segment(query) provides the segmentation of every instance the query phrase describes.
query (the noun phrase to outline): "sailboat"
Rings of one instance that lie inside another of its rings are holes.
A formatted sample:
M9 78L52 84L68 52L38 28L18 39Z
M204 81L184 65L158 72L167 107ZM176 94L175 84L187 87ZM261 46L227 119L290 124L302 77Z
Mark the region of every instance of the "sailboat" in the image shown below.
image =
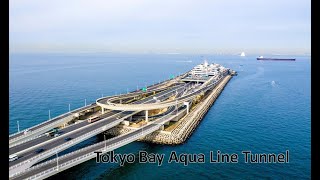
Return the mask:
M239 55L242 57L244 57L245 56L245 52L243 52Z

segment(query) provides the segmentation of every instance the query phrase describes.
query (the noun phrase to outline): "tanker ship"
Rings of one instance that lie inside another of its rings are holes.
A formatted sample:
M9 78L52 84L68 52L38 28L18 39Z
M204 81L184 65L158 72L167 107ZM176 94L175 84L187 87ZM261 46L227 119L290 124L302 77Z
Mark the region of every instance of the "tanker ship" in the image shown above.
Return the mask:
M267 60L282 61L295 61L295 58L266 58L262 56L260 56L256 58L258 59L256 60Z

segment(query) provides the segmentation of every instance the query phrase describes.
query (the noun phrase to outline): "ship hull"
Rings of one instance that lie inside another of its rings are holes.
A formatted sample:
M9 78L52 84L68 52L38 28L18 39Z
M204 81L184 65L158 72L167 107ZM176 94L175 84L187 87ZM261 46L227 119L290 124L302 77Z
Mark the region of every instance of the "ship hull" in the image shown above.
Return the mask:
M295 61L295 59L291 58L257 58L257 60L264 60L279 61Z

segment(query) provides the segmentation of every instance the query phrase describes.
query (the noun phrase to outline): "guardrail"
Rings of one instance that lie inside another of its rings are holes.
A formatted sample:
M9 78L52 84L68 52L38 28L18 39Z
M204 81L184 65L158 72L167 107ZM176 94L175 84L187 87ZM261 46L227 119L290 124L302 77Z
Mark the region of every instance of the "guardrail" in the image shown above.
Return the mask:
M108 101L114 101L119 99L120 100L121 98L125 98L134 97L140 94L153 92L154 91L159 91L168 89L166 88L160 88L162 89L149 90L151 91L147 90L148 91L144 92L139 91L130 93L124 95L110 96L108 98L106 97L98 98L96 101L97 104L100 103L99 101L107 99L107 102L105 103L112 104L112 103ZM178 86L179 85L175 85L175 86L169 89L169 90L174 88Z
M92 104L87 105L71 111L72 112L67 112L65 113L48 120L36 125L25 129L19 132L14 133L9 135L9 138L18 134L22 133L22 135L24 135L23 132L28 129L36 128L36 127L41 125L50 121L52 121L65 115L75 113L77 111L81 110L83 108L85 109L86 108L95 104L96 103L92 103ZM153 84L155 85L147 86L150 87L166 82L173 80L174 79L167 79L169 80L165 80L159 83ZM183 75L188 74L186 73L182 74L180 74L180 75L175 78L177 78ZM139 91L134 91L127 94L138 92ZM99 98L100 100L105 98L104 96L103 98ZM31 134L30 133L32 134L33 133L31 132L27 134Z
M117 148L127 144L140 138L140 137L150 133L153 132L161 127L161 125L157 125L153 127L140 133L130 137L114 143L105 147L99 149L94 151L99 151L99 150L104 153L111 151ZM56 171L65 166L70 165L74 166L76 164L80 164L76 162L78 162L85 158L91 159L91 158L95 156L94 152L89 152L91 153L88 153L66 162L59 165L51 168L47 170L40 173L34 175L28 178L28 179L32 179L39 178L44 175L53 172L51 171ZM142 129L137 130L138 131Z
M105 131L106 128L100 128L93 131L91 131L77 138L72 140L67 143L65 143L59 146L53 150L53 149L50 150L40 154L39 155L32 158L24 161L16 165L10 167L9 170L11 170L27 163L31 163L29 162L34 161L37 159L38 159L38 162L40 157L44 157L49 156L48 153L56 152L60 149L64 149L67 148L67 144L68 145L75 142L76 141L81 141L79 140L89 137L87 136L91 137L93 133L94 134L97 134L101 132L99 131ZM120 119L115 121L111 124L108 124L109 127L111 125L120 123L124 119L132 115L133 114L130 114ZM172 113L170 113L161 118L159 120L164 118L170 115ZM105 126L106 127L107 125Z
M19 136L15 138L9 140L9 145L12 141L16 141L23 138L27 136L29 136L38 132L42 130L57 124L61 123L62 119L69 117L65 115L72 115L74 113L83 109L84 110L89 107L94 105L97 103L93 103L79 108L78 108L70 112L65 113L53 118L36 125L32 127L26 128L28 129L32 129L49 122L52 121L56 120L61 117L66 116L66 117L62 118L61 121L57 121L53 123L48 124L48 125L43 127L39 129L34 130L26 134L23 134L23 131L17 132L13 134L9 135L9 138L15 135L22 133L21 136ZM106 97L100 98L96 100L96 102L101 101L99 100L106 99L108 97L114 97L112 96L108 96ZM135 92L136 91L128 93L129 94L134 94ZM157 90L162 90L167 88L163 88L161 89L154 89ZM26 142L25 140L24 142Z
M48 120L36 125L32 127L26 129L32 129L49 122L52 121L56 120L62 117L64 118L61 119L61 120L67 117L78 111L85 110L85 109L95 105L95 103L93 103L86 106L81 107L70 112L65 113ZM44 128L48 128L48 126L51 126L59 123L61 121L58 121L51 123L46 126L43 127L39 129L37 129L27 133L28 134L23 134L23 131L25 130L9 135L9 138L20 133L22 133L22 135L12 139L9 139L9 143L16 140L17 139L21 139L21 137L29 136L35 133L44 129ZM62 116L67 116L64 117Z
M112 126L112 127L118 124L124 120L124 119L128 117L126 116L122 118L102 127L95 130L91 131L76 138L72 140L62 144L63 145L58 146L53 149L46 151L38 155L33 157L30 159L24 161L20 163L10 167L9 170L11 170L23 165L24 164L32 162L30 161L34 161L37 159L42 159L39 157L44 157L52 155L50 153L65 149L66 147L67 146L81 140L89 137L89 138L93 136L92 134L97 134L106 130L107 127L105 126ZM132 114L128 115L129 116Z
M70 115L60 119L61 120L58 120L47 125L35 130L28 133L24 135L19 136L9 141L9 144L24 138L30 136L34 134L36 134L46 129L48 129L53 128L51 127L59 124L63 121L69 121L70 118L72 120L73 117L69 117L73 114L70 114ZM69 118L68 119L68 120L65 119Z
M39 156L40 158L39 154L38 156L36 156L30 159L24 161L16 165L10 167L9 170L11 170L20 166L27 163L28 162L29 162L35 159ZM114 122L120 121L119 124L124 119L131 116L133 114L130 114ZM51 151L47 151L45 152L41 154L43 155L45 153L49 152ZM169 92L162 95L160 96L162 96L171 92L170 90ZM81 136L77 138L77 139L84 136L84 135ZM151 98L150 100L146 101L148 102L152 100ZM117 114L113 115L110 117L117 115ZM65 143L64 143L63 146L67 144ZM85 135L88 134L87 132ZM109 116L108 118L110 118ZM106 117L105 119L107 119ZM92 130L91 132L93 132ZM75 141L74 139L73 141Z
M151 105L149 104L119 104L115 105L117 106L121 109L119 110L123 110L120 108L136 106L136 109L133 111L138 110L139 110L139 107L148 107ZM99 99L95 102L97 102L97 105L104 107L104 106L108 106L110 110L111 109L114 109L114 106L111 106L116 104L112 103L111 103L107 105L108 104L104 104L97 101L99 101ZM174 90L172 90L165 94L171 93L169 92L175 91L179 89L186 88L184 87L188 84L185 85L180 87ZM152 103L154 104L158 104L156 105L162 104L166 104L165 108L166 107L169 106L168 103L169 102L162 103L162 102L160 103ZM159 108L155 108L153 109L157 109ZM108 101L107 103L109 103Z
M178 114L172 115L173 112L170 113L155 121L150 123L149 125L155 124L156 126L153 127L147 130L142 131L144 127L141 128L130 132L131 133L141 130L142 132L133 136L131 136L125 139L107 146L106 145L106 149L108 149L108 151L103 151L104 153L112 150L116 148L117 146L115 145L118 145L129 140L131 142L135 140L140 138L140 137L150 133L160 128L163 124L164 123L175 117L179 115L185 111L185 109L181 111ZM59 159L67 158L67 157L86 150L99 146L105 143L105 141L99 143L77 150L59 157ZM28 172L33 170L34 169L39 168L45 165L54 161L56 161L56 159L52 159L43 163L30 168L25 170L25 171L18 172L12 175L11 177L19 175L19 174ZM87 157L93 154L93 152L91 152L70 161L64 163L59 166L59 167L63 167L65 165L70 164L76 161L80 160L84 157ZM31 177L28 178L30 179L37 178L54 170L57 170L57 167L54 167L50 169L37 174ZM125 134L112 138L106 141L112 141L115 139L128 135L129 134ZM171 118L169 118L165 121L162 120L166 118L171 115ZM100 148L99 150L105 150L105 146L104 148ZM112 148L112 146L116 146ZM126 144L121 145L122 146Z
M39 134L41 135L34 136L30 138L23 141L17 142L18 143L9 144L9 148L19 145L32 140L35 139L39 138L40 137L45 136L45 134Z

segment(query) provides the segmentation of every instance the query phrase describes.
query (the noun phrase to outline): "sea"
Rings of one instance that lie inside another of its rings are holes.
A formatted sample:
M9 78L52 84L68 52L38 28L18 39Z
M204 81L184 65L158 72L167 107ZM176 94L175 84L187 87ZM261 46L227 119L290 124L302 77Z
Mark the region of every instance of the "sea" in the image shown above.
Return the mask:
M209 63L217 63L236 71L238 75L233 77L187 141L179 146L161 145L139 142L133 142L114 151L119 154L127 154L131 153L137 156L140 151L157 154L164 154L164 163L160 166L156 163L150 163L128 162L121 166L117 163L97 163L95 158L50 177L49 179L137 179L234 179L310 179L311 171L311 56L289 56L297 61L260 61L256 60L257 55L249 55L242 57L235 55L201 54L130 54L108 53L10 53L9 60L9 134L18 132L18 127L23 130L47 120L50 112L51 118L69 111L69 103L72 110L94 102L99 97L126 93L167 79L190 70L196 65L202 63L206 58ZM245 163L242 151L250 151L257 154L266 153L285 153L289 150L289 163ZM179 154L197 154L202 153L206 155L205 163L190 163L186 165L176 162L168 163L169 156L173 151ZM209 151L239 155L239 163L209 163ZM102 141L100 134L60 153L59 155Z

